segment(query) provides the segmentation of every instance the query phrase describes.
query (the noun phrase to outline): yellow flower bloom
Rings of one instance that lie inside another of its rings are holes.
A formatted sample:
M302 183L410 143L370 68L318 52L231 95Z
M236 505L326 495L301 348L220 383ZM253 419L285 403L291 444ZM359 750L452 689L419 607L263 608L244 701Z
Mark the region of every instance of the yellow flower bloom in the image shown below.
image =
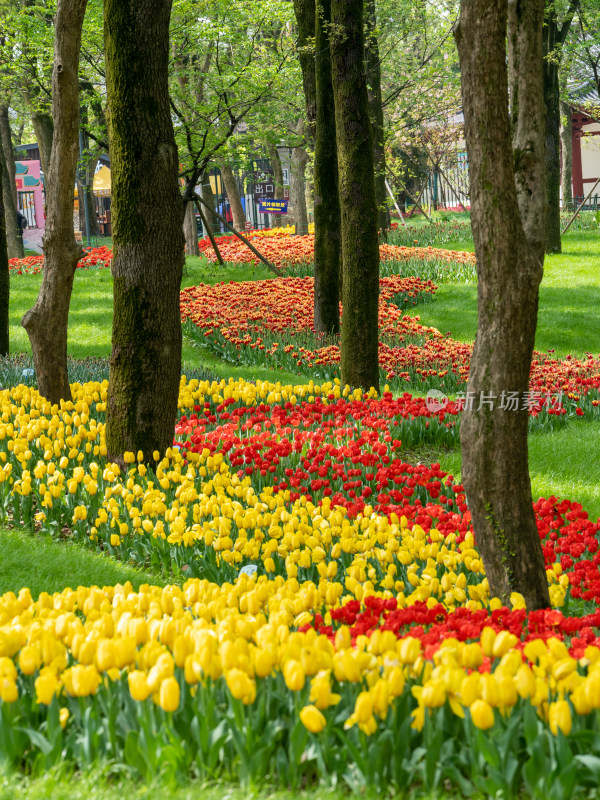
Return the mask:
M319 709L314 705L306 705L300 712L300 719L305 728L312 733L319 733L326 725L326 719Z

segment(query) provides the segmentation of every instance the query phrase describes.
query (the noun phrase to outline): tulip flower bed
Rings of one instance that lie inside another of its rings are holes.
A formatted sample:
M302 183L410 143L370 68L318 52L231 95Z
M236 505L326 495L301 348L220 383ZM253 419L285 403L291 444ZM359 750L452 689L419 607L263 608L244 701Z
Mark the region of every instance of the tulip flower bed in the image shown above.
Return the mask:
M396 275L430 277L437 280L461 280L472 282L476 279L475 258L472 253L464 253L428 247L409 247L381 244L380 249L380 274L384 276ZM272 231L284 231L285 228L251 232L248 238L256 245L262 254L287 276L304 277L314 275L314 235L291 236L280 233L274 235ZM215 239L224 260L229 262L258 264L258 258L244 243L231 235ZM209 238L198 241L200 249L209 261L216 262L216 256Z
M44 769L65 760L84 767L101 758L149 777L160 773L234 777L245 782L268 780L294 787L315 780L343 781L353 789L419 786L430 792L450 783L466 794L517 796L521 790L559 798L596 786L600 749L599 528L576 503L552 497L534 504L554 610L526 614L521 596L513 595L511 611L491 597L473 536L462 487L437 466L412 465L402 458L402 445L449 440L454 434L456 408L430 413L421 398L364 395L331 384L284 387L278 384L182 381L176 444L161 460L128 453L126 473L107 461L104 434L107 383L73 384L74 402L52 407L28 386L0 393L0 505L6 519L78 541L186 580L181 587L77 587L33 600L27 589L0 597L0 759Z
M84 249L84 255L77 265L77 268L84 269L109 267L112 260L112 251L103 245L102 247ZM9 260L9 268L10 272L20 275L27 274L39 274L43 271L44 255L37 255L28 257L21 259L13 259Z
M273 367L302 372L329 380L339 375L339 338L313 332L313 279L308 277L211 285L202 284L181 291L181 311L188 335L211 349L222 358L231 362ZM429 280L396 277L381 277L379 313L381 379L398 392L410 386L421 392L433 388L452 392L465 391L472 346L442 335L437 329L421 325L418 316L404 315L403 310L434 296L436 286ZM534 395L545 396L562 392L577 412L597 413L600 382L600 359L589 355L584 359L567 358L559 360L535 351L532 364L530 388Z

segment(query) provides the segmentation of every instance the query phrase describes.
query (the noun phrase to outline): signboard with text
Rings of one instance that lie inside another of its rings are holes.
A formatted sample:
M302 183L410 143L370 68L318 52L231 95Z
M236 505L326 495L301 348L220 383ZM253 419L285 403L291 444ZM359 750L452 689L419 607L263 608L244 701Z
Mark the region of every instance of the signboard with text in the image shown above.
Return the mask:
M259 203L259 213L272 214L287 214L288 200L262 199Z

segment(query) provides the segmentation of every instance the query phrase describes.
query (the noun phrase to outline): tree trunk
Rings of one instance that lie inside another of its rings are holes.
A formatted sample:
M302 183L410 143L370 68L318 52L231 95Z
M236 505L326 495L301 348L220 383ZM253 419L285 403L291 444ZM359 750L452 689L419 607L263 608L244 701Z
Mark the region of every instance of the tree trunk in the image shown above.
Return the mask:
M511 591L521 592L529 610L549 606L549 594L541 546L533 510L527 451L528 413L526 402L537 318L538 291L543 272L545 205L544 128L544 102L542 72L542 42L543 0L507 4L504 0L463 0L456 36L460 60L466 144L469 158L473 231L478 271L478 327L470 368L465 407L461 421L462 473L477 545L484 564L492 595L509 604ZM508 84L506 50L507 28L509 43L508 57L511 87L512 135L508 107ZM509 393L516 398L517 409L512 409Z
M298 33L297 48L303 79L303 86L308 124L308 135L309 145L313 145L315 137L316 113L316 89L315 54L312 42L315 35L316 14L315 5L315 0L294 0L294 9L297 23Z
M183 228L185 240L185 255L195 257L199 256L198 231L194 203L190 201L186 203Z
M211 228L211 231L219 231L219 222L214 212L216 209L216 200L214 192L213 193L208 173L204 172L201 177L202 195L204 202L208 204L208 208L204 209L207 221Z
M560 164L559 138L560 118L558 65L548 58L544 58L544 97L546 109L546 126L545 130L546 154L546 192L547 200L546 243L545 248L547 253L561 253L560 198L560 187L561 183ZM546 28L549 35L551 28L550 23ZM548 36L543 41L547 42Z
M5 234L9 258L23 258L24 254L22 235L17 219L17 208L14 202L14 196L11 190L11 180L5 155L4 142L0 138L0 171L2 175L3 220L5 227Z
M219 166L232 213L233 221L233 227L237 230L242 232L245 228L246 219L239 192L237 180L233 173L232 169L222 160Z
M0 135L10 181L10 187L13 197L13 204L16 210L18 206L18 200L16 184L15 180L16 176L15 154L8 110L8 105L4 105L0 107Z
M562 184L562 206L563 210L568 210L572 208L573 204L572 175L572 133L571 110L570 106L562 100L560 104L561 120L560 134L561 142L562 166L561 180Z
M73 208L75 179L79 150L78 134L79 120L79 96L78 71L82 26L87 0L59 0L55 21L54 63L52 81L54 131L46 185L46 220L44 242L44 268L42 284L35 306L24 315L21 323L26 330L30 339L39 392L52 403L71 399L67 367L67 332L69 308L75 270L82 251L75 241L73 229Z
M378 336L379 252L372 141L364 63L363 0L331 0L331 16L333 36L330 43L339 177L339 193L341 213L343 280L343 311L341 341L341 383L358 387L379 389Z
M375 187L378 212L378 224L383 240L387 242L387 235L390 228L390 216L387 204L385 153L384 116L383 112L381 82L381 69L379 49L377 34L377 25L375 0L367 0L365 7L366 21L366 61L369 107L373 136L373 156L375 172Z
M112 266L114 281L114 311L106 431L108 458L123 464L125 452L142 453L146 460L151 460L155 451L162 455L173 442L181 369L182 338L179 301L184 249L183 222L184 211L178 184L178 158L171 117L168 86L170 0L104 0L104 26L112 181L112 212L115 253Z
M48 192L51 155L54 131L54 125L53 116L48 113L36 111L32 113L31 120L40 154L41 167L46 179L46 190Z
M314 212L315 224L314 267L314 330L328 333L340 333L339 302L340 298L341 244L341 223L338 181L338 162L336 144L336 112L334 105L330 40L329 33L331 25L331 0L319 0L315 31L316 115L314 164L313 180L314 184Z
M7 356L9 353L9 293L10 289L9 270L4 208L3 197L4 178L2 169L0 172L0 356Z
M291 210L294 220L296 233L303 235L308 234L308 218L306 202L306 179L305 181L306 168L309 158L308 154L304 147L298 146L293 148L291 163L290 202ZM296 133L300 136L302 135L305 127L303 118L300 118L296 126Z
M283 185L283 171L281 161L277 147L271 145L268 147L271 165L273 169L274 193L274 199L281 200L284 194ZM280 227L282 224L282 215L272 215L272 227Z

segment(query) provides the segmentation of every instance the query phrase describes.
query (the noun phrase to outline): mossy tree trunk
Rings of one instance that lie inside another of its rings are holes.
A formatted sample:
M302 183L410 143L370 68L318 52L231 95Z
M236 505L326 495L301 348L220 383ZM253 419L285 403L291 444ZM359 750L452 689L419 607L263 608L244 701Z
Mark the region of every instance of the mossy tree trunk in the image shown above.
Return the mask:
M386 242L390 224L390 216L387 204L387 194L385 182L385 138L381 83L381 68L377 26L375 0L366 0L365 7L366 39L366 63L368 90L369 106L373 135L373 154L375 173L375 186L378 214L378 224L382 237Z
M561 151L562 169L561 173L562 195L562 205L563 209L571 209L573 204L572 177L572 128L571 109L569 105L562 100L560 104L561 116L560 134L561 142Z
M156 451L162 455L173 442L181 368L182 337L179 304L184 248L183 225L184 210L178 184L178 158L170 112L168 86L170 0L104 0L104 25L112 183L114 309L106 433L108 457L122 465L125 452L141 453L149 461Z
M327 333L340 333L339 303L340 298L341 244L341 224L336 137L336 114L334 103L330 39L331 15L331 0L317 0L315 36L316 112L314 167L313 171L315 236L314 255L314 330Z
M463 0L456 36L460 60L466 144L469 157L473 230L478 272L478 325L468 380L466 400L461 420L462 473L477 545L484 564L492 595L509 604L511 592L521 592L529 610L549 606L549 595L543 555L533 510L527 451L528 413L526 402L537 318L538 291L543 271L545 210L545 135L542 54L543 0L507 4L504 0ZM507 397L511 392L517 399L515 410ZM509 115L509 74L512 120Z
M315 0L294 0L294 8L297 26L297 43L298 55L302 73L305 102L308 125L307 135L309 146L314 145L316 118L316 83L315 60L315 50L314 46L316 5Z
M52 77L53 137L46 184L46 220L44 242L44 267L42 283L36 303L24 316L21 323L26 330L30 339L39 392L52 403L71 399L67 365L67 332L69 308L76 265L83 252L75 240L73 226L74 185L79 152L79 94L78 71L82 27L87 0L59 0L55 21L54 63Z
M0 356L7 356L9 352L9 293L10 289L8 255L3 198L3 194L2 190L4 186L3 175L0 170Z
M364 62L363 0L331 0L332 37L330 42L334 101L341 216L343 279L343 312L341 338L341 377L343 383L358 387L379 389L378 338L379 254L372 140Z
M245 228L246 219L240 196L237 180L230 166L223 161L219 164L220 171L227 195L232 213L233 221L233 227L237 230L242 232Z
M544 97L546 109L546 184L547 206L546 231L546 243L545 248L547 253L561 253L560 196L561 176L560 165L559 134L560 124L559 85L558 65L546 57L544 61ZM553 26L547 25L547 35L544 39L547 43Z
M560 191L561 185L560 152L560 94L559 71L562 58L562 49L580 0L571 0L565 14L559 20L556 3L552 0L546 0L546 5L542 36L543 46L543 93L546 112L545 134L546 186L547 207L545 245L545 252L550 253L561 253Z

